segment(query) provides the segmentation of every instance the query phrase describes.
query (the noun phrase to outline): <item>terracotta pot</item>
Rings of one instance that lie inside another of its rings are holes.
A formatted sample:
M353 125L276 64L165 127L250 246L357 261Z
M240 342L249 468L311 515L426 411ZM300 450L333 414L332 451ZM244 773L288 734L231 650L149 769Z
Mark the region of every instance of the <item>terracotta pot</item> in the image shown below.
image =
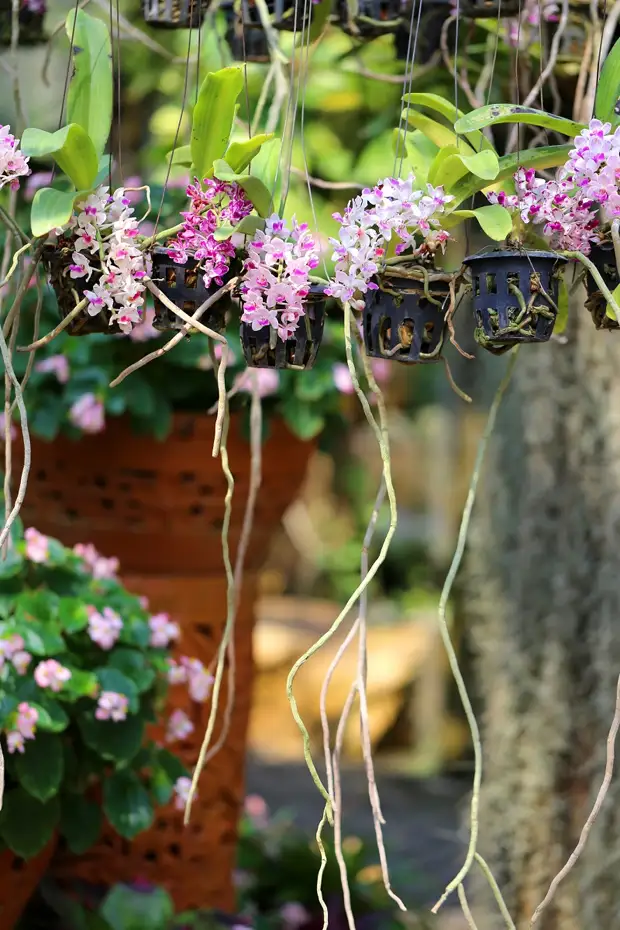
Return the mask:
M227 486L219 460L211 457L215 417L176 415L171 435L164 442L132 433L126 419L110 419L104 432L74 441L61 436L50 444L34 438L32 445L32 464L22 516L25 526L31 525L71 546L79 542L92 542L103 555L118 557L124 574L206 575L223 571L220 540ZM273 420L270 437L263 447L263 479L256 509L254 529L245 564L248 570L259 568L266 557L270 540L301 484L313 445L296 439L279 420ZM228 442L229 459L235 482L230 538L233 557L238 542L250 480L250 449L240 430L241 417L231 419ZM15 462L14 475L19 478L20 461ZM14 456L19 460L19 448L16 441Z
M0 853L0 927L4 930L13 930L49 866L54 848L54 843L50 843L39 855L29 860L24 860L8 850Z

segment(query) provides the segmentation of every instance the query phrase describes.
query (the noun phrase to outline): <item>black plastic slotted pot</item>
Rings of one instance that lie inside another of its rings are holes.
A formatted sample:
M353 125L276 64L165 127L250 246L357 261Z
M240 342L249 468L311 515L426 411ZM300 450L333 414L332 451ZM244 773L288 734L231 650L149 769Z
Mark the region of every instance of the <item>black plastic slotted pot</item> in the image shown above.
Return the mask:
M18 45L27 47L45 43L47 39L44 30L44 23L46 11L46 5L42 0L38 4L38 9L33 9L21 0L18 17L19 23L19 30ZM7 47L11 46L12 30L12 0L0 0L0 47Z
M205 285L198 261L191 257L183 264L174 261L168 254L166 247L157 247L153 250L151 279L165 296L176 306L190 316L211 296L220 289L220 285L212 284L209 288ZM158 298L154 297L154 314L153 327L161 332L181 329L185 322ZM201 319L206 326L218 332L225 330L225 314L230 305L230 298L226 295L206 310ZM232 266L223 280L231 277L235 272Z
M275 338L272 328L268 326L254 331L249 323L241 323L240 336L244 356L247 366L251 368L292 369L311 369L314 365L322 341L325 321L325 301L324 288L320 285L312 285L304 304L305 314L299 321L295 335L291 339L284 341L279 337Z
M496 19L513 17L519 15L521 7L519 0L465 0L459 7L459 11L461 16L468 19L480 19L491 18Z
M446 329L445 316L450 296L449 285L445 282L431 282L428 291L432 299L426 296L423 286L418 279L402 277L384 278L379 289L367 293L362 326L366 354L371 357L407 363L427 363L439 360Z
M269 45L255 5L244 0L240 11L236 11L232 3L225 3L220 7L224 13L226 21L226 41L230 48L233 60L257 63L265 63L270 61L270 54Z
M413 9L413 18L411 5L404 8L402 14L400 23L395 33L394 42L397 60L405 61L413 54L414 40L415 36L415 59L418 64L427 64L440 49L442 29L447 18L451 15L452 9L450 0L425 0L422 7L418 29L418 10L416 5Z
M403 5L402 0L358 0L358 7L356 15L352 18L346 0L337 0L337 20L340 27L344 32L355 37L371 39L396 32L402 23Z
M524 251L506 249L492 251L468 257L463 261L471 273L473 307L476 321L476 341L485 348L500 350L522 343L539 343L549 341L556 321L560 271L567 260L553 252L543 251ZM519 291L525 306L525 316L517 291Z
M202 25L204 16L208 3L203 0L143 0L143 17L146 23L152 27L163 29L199 29Z
M586 276L586 287L588 295L585 306L590 313L597 329L616 330L620 328L620 323L606 315L607 300L589 271ZM605 243L600 245L592 247L589 257L599 272L605 284L612 293L620 283L614 249L612 243Z
M49 274L50 282L56 296L60 315L63 320L74 310L76 303L83 299L85 290L92 290L94 284L98 283L101 277L101 271L94 271L88 281L85 277L73 279L70 276L70 267L73 263L74 245L60 239L57 246L48 245L43 249L42 260ZM72 336L83 336L97 333L116 334L122 332L116 323L110 323L112 311L105 306L95 315L90 315L85 308L67 325L66 332Z

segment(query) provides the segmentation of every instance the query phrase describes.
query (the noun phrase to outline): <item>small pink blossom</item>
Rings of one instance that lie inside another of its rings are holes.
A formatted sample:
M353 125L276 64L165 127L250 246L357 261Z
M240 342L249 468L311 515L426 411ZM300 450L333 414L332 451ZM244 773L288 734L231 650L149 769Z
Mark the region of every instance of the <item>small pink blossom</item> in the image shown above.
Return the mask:
M29 158L24 156L19 147L19 141L10 132L10 126L0 126L0 189L9 183L12 190L19 189L19 177L26 176L31 173L28 164Z
M102 612L100 613L93 608L89 608L88 633L92 641L105 650L110 650L114 645L118 639L123 628L123 622L120 616L113 610L109 607L104 607Z
M116 557L107 558L101 555L92 544L76 544L73 549L74 553L81 558L88 569L96 579L111 579L116 578L119 568L119 561Z
M246 797L244 805L244 810L246 815L253 823L256 828L264 828L268 825L269 817L269 809L265 800L260 795L252 794Z
M337 363L333 365L332 373L335 387L340 393L349 395L354 393L355 391L349 369L347 365L343 363Z
M263 368L251 369L247 368L235 378L232 389L234 391L252 393L255 385L258 391L258 395L263 398L271 395L278 391L280 379L278 371L268 368Z
M24 737L17 731L7 732L7 745L9 753L13 754L14 752L24 753Z
M187 803L191 787L191 779L186 776L182 776L177 779L174 786L175 798L175 808L179 810L183 810Z
M5 443L5 425L6 421L4 412L0 412L0 443ZM13 441L17 436L17 430L14 423L11 422L9 429L10 437Z
M214 680L212 675L206 670L202 662L196 658L192 659L182 658L181 662L187 670L188 684L188 688L191 699L197 703L204 703L208 698L211 692L211 688Z
M150 645L156 648L164 648L169 647L170 643L178 639L180 635L180 630L177 623L170 621L168 614L162 613L149 617L149 627L151 632Z
M19 675L23 675L25 674L32 659L32 656L27 652L19 649L12 657L12 662Z
M59 692L63 686L71 677L71 671L63 666L53 658L39 663L34 672L34 678L38 686L42 688L48 688L55 692Z
M166 736L166 741L171 742L183 740L193 732L194 726L190 719L184 711L178 709L172 713L168 721Z
M144 342L161 336L160 332L154 328L153 324L154 316L154 308L148 308L145 313L142 321L134 326L128 334L129 338L135 342Z
M0 668L3 667L5 660L12 659L17 653L23 649L24 645L24 641L22 637L16 634L14 634L9 637L0 640Z
M280 909L280 916L286 930L298 930L310 921L311 916L307 909L299 902L286 902Z
M35 728L38 721L39 714L37 710L29 705L27 702L21 702L18 706L17 711L18 711L15 725L16 729L24 739L33 739L35 735Z
M186 665L183 664L183 659L181 663L177 663L174 659L169 659L168 662L169 667L168 674L168 680L171 685L187 683L188 678L188 673Z
M26 556L30 561L38 563L45 563L49 557L49 539L32 527L25 530L24 536L26 543Z
M60 384L64 384L68 382L70 374L69 365L68 361L65 355L54 355L35 363L35 370L41 373L51 373L55 375L57 380Z
M102 431L105 426L105 417L104 406L101 400L96 397L93 393L89 392L84 394L74 402L69 411L69 419L74 426L86 433L94 434Z
M128 707L128 698L122 694L110 691L103 691L99 697L97 708L95 712L95 717L99 720L111 720L115 722L120 722L126 719Z

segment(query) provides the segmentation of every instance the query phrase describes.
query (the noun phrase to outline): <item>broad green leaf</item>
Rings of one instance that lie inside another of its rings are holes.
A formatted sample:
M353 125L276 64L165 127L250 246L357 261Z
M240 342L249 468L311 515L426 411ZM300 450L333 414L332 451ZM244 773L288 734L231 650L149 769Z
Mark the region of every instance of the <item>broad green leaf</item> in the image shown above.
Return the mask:
M472 155L458 155L465 166L472 174L485 180L494 180L497 176L499 172L499 160L495 151L489 150L485 150Z
M190 145L184 145L174 149L174 150L166 155L166 161L169 162L172 156L172 160L171 162L172 166L186 167L189 168L192 166L192 157Z
M73 35L74 73L69 87L67 101L67 122L79 124L91 138L97 155L102 155L107 144L111 127L113 107L113 76L110 38L107 26L102 20L94 17L82 10L68 12L65 26L70 42Z
M200 179L213 176L213 166L216 161L223 158L227 149L234 120L236 103L243 86L243 73L241 67L229 67L207 74L202 84L194 110L191 135L191 151L193 168Z
M112 692L126 696L129 702L129 713L136 713L139 707L138 696L138 689L135 683L125 674L119 668L111 667L104 667L94 670L102 690L102 692Z
M595 117L605 122L610 122L614 127L620 124L620 39L618 39L605 59L601 70L596 92L594 111Z
M454 130L436 121L412 108L403 111L402 115L410 125L421 131L424 135L439 147L450 145L457 145L459 140ZM470 154L475 154L475 149L468 145L465 150ZM460 140L463 146L463 140Z
M396 129L393 134L393 146L395 154L402 154L402 146L404 141L406 157L405 161L409 164L419 185L423 185L427 182L431 166L439 151L438 147L433 141L418 130L411 132L400 132Z
M37 129L25 129L22 138L21 147L24 154L37 159L47 156L52 157L78 190L91 188L95 181L98 169L98 158L92 141L86 131L78 124L72 123L53 133Z
M274 133L259 134L243 142L232 142L228 147L225 154L225 160L235 172L241 172L251 163L253 158L258 154L263 144L270 141L274 138Z
M610 303L607 303L606 308L606 316L615 321L620 322L615 311ZM612 292L612 296L620 308L620 284Z
M131 839L151 826L154 815L153 809L148 793L137 775L132 771L123 768L104 780L103 787L103 805L104 811L110 823L123 838Z
M154 888L147 893L133 890L130 886L118 884L107 895L101 907L101 913L110 926L111 930L164 930L170 926L175 912L174 904L169 894L162 888Z
M64 597L60 599L58 614L59 621L64 632L70 634L78 632L86 628L88 624L89 617L86 605L81 598Z
M558 300L557 298L558 313L554 329L555 334L560 334L564 332L568 323L569 307L569 293L567 283L562 275L559 283Z
M96 842L100 834L103 819L100 805L89 800L79 793L64 794L61 800L61 814L60 831L67 841L70 849L75 855L82 855Z
M75 191L65 192L50 188L41 188L35 193L31 210L31 228L34 237L44 236L56 228L63 227L68 223L72 215L75 201L86 194L86 191L79 191L76 195Z
M108 664L108 669L118 669L127 677L138 692L143 692L150 688L155 678L155 671L144 654L136 649L117 647L112 651Z
M474 208L473 213L485 234L495 241L503 241L509 235L512 230L512 217L508 210L504 207L497 204Z
M323 32L328 22L333 8L333 4L332 0L319 0L311 5L311 20L309 32L309 43L315 42ZM303 38L300 34L297 45L302 43ZM298 8L294 7L295 11Z
M268 217L272 211L272 194L261 180L253 175L241 175L236 173L224 159L214 161L213 170L215 175L219 180L231 182L233 181L240 185L261 217Z
M18 754L15 761L16 772L21 785L28 793L42 802L46 802L57 794L63 777L64 769L64 759L61 742L58 736L45 732L38 732L35 739L26 742L23 754Z
M423 93L415 92L402 96L402 102L425 107L439 113L453 125L458 120L464 116L463 112L455 107L450 101L439 95L431 93ZM486 149L493 150L493 145L484 135L481 131L477 129L464 134L477 153Z
M64 731L69 726L69 718L59 702L41 693L37 696L37 700L29 700L30 706L36 709L38 713L37 727L39 730L57 733Z
M234 227L227 225L220 226L214 231L213 236L216 241L222 241L228 239L233 235L237 233L253 236L257 230L264 230L265 223L264 220L256 216L248 216L244 218Z
M513 104L493 104L476 109L459 119L455 125L455 131L460 134L468 133L474 130L496 125L510 123L519 123L536 126L561 133L570 137L576 136L585 128L584 124L529 107Z
M139 716L130 716L124 721L117 722L97 720L92 713L83 715L78 721L80 730L85 743L103 758L118 762L128 762L137 754L141 747L144 733L144 722Z
M25 858L32 858L44 849L52 839L59 817L59 805L57 797L43 803L33 797L20 787L5 793L2 811L0 815L0 837L13 852Z
M557 167L564 164L573 146L569 144L545 146L529 150L525 150L500 157L499 162L499 171L495 181L497 183L513 176L519 167L541 169ZM478 178L470 173L455 185L450 193L456 198L452 206L455 210L462 202L481 190L490 189L494 186L483 179Z

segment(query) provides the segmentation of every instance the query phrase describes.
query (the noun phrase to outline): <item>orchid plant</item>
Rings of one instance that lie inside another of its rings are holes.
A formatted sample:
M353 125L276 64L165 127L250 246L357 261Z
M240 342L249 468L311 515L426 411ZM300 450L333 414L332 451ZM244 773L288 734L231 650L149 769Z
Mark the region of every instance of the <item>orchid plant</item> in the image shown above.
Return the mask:
M174 661L169 654L181 631L165 614L150 615L144 600L128 593L117 579L118 561L101 557L90 544L69 549L33 529L16 529L7 558L0 565L0 730L6 766L6 795L0 818L0 844L28 859L43 849L58 830L75 853L83 852L96 841L101 827L102 810L92 789L101 788L104 814L115 831L129 839L152 824L154 807L174 800L182 808L190 784L186 770L169 748L192 732L193 724L183 710L173 711L166 724L165 747L146 737L146 726L160 716L169 686L187 687L191 701L202 703L209 698L212 677L198 660L184 657Z

